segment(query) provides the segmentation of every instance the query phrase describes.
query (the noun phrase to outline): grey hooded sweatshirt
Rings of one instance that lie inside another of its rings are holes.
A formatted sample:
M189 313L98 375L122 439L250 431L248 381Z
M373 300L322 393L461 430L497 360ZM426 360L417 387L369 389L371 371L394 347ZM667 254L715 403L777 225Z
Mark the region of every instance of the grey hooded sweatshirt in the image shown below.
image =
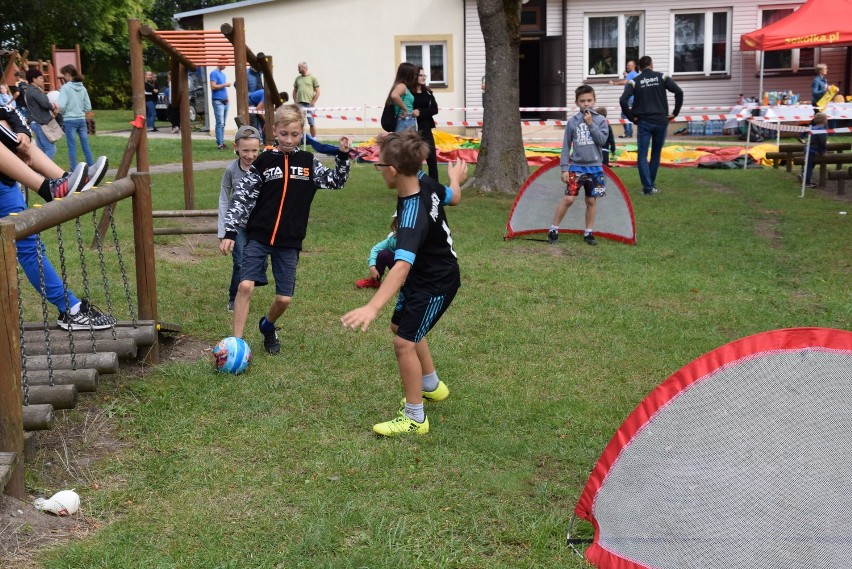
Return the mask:
M579 112L568 120L565 131L560 161L561 171L566 172L572 163L578 166L602 166L602 149L605 145L608 138L609 131L606 118L592 110L588 110L593 115L593 123L590 127L585 123L583 113Z

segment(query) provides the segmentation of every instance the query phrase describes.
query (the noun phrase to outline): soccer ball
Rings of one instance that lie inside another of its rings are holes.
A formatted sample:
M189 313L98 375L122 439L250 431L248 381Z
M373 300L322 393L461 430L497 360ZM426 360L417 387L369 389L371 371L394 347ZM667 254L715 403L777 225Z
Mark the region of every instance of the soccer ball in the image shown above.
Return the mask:
M235 374L239 374L245 371L251 360L251 351L248 344L241 338L233 337L226 337L219 342L213 349L213 355L216 369L220 372Z

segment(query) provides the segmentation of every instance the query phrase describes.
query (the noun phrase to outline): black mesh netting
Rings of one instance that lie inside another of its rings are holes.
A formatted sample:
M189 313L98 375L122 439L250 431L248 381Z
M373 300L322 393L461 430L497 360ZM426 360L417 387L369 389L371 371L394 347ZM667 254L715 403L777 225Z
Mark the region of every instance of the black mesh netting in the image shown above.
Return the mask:
M852 566L852 358L846 353L805 349L798 351L763 354L721 369L684 391L659 411L622 451L595 499L594 514L600 526L599 545L621 557L658 568L847 568Z

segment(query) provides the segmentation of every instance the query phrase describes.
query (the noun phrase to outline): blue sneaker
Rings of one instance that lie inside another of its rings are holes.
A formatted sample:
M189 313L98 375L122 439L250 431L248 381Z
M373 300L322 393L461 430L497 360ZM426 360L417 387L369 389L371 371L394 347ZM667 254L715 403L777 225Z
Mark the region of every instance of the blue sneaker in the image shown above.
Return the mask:
M264 338L264 347L268 353L273 355L280 353L280 342L277 333L277 328L263 316L259 322L259 330Z

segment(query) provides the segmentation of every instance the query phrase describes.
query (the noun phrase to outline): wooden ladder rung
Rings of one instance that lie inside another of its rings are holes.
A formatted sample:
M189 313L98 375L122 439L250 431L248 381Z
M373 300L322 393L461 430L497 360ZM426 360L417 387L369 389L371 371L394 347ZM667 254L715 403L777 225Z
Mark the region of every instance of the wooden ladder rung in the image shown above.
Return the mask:
M0 452L0 489L4 489L6 484L12 476L13 472L17 466L18 459L16 453L12 452Z

